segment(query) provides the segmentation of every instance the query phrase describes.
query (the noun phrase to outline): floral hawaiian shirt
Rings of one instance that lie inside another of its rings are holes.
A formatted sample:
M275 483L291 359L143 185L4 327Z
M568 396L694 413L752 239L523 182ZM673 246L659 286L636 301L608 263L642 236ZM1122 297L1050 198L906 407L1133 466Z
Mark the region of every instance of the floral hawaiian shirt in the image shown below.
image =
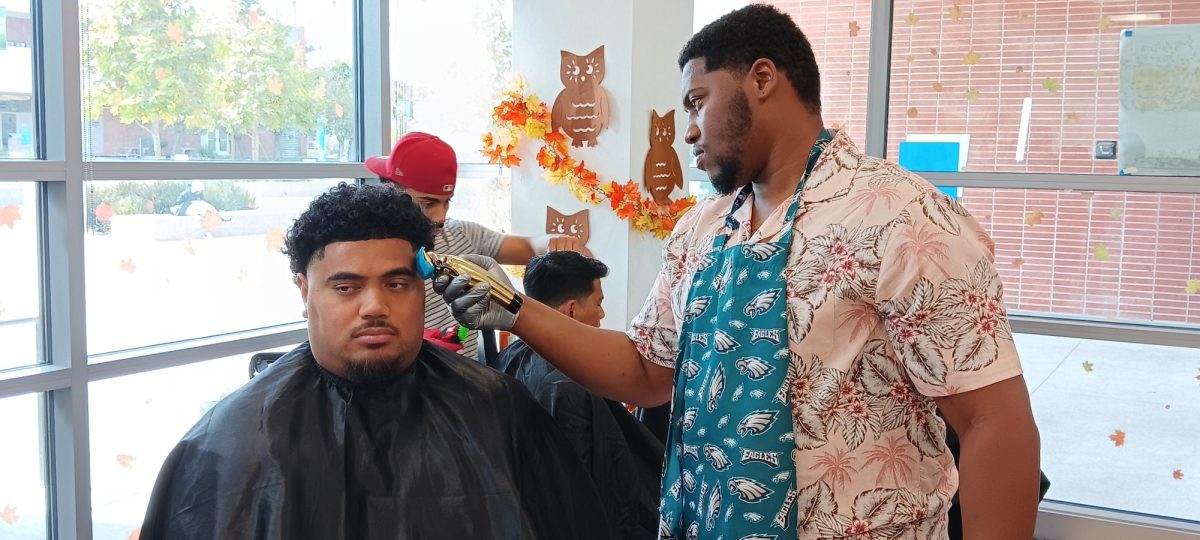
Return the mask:
M843 131L837 134L812 171L796 217L784 279L787 300L788 374L781 392L789 392L794 443L796 504L799 538L944 538L950 501L958 486L957 470L945 443L945 428L932 398L974 390L1022 374L1004 305L990 238L962 206L918 176L890 162L863 155ZM734 195L703 200L679 222L664 248L664 263L650 295L628 332L642 356L657 364L674 369L680 353L679 338L692 279L703 266L717 235L726 234ZM770 242L781 235L788 200L750 233L751 204L745 204L732 217L742 224L729 240L729 246Z

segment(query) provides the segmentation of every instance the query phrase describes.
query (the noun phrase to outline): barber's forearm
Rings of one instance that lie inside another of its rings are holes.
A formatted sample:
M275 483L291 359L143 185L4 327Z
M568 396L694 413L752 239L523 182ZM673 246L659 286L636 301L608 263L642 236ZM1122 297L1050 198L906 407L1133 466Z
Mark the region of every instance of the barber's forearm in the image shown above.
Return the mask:
M526 297L515 325L512 331L527 343L543 357L576 382L596 393L610 399L645 407L661 405L671 398L671 383L670 370L649 363L642 358L627 335L621 332L599 329L581 323L557 311Z
M1037 515L1040 471L1040 444L1037 430L1031 419L1025 422L1011 417L990 422L983 420L959 432L961 444L960 469L960 497L965 537L974 540L1029 540L1033 535Z

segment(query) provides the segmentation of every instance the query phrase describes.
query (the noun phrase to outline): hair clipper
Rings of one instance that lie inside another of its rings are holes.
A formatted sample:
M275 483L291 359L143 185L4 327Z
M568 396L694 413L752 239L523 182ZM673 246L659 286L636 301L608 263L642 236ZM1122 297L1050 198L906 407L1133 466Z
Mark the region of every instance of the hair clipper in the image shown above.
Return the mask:
M510 286L498 280L477 264L460 257L429 252L422 247L416 253L417 272L424 279L431 279L438 275L447 275L452 278L462 275L468 277L473 288L481 283L488 283L490 287L489 297L510 312L516 315L522 304L522 299Z

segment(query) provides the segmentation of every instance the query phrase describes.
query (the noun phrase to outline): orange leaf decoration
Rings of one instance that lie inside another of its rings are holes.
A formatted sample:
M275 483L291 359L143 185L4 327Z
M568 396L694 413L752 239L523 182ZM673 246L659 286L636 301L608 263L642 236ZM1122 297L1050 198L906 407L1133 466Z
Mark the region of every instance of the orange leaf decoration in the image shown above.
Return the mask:
M1090 373L1094 370L1094 364L1089 361L1085 361L1081 364L1085 372Z
M250 26L257 26L260 21L260 16L257 10L249 10L247 19Z
M939 82L936 82L932 84L932 89L936 92L941 92L945 89L944 88L943 84Z
M190 239L185 242L183 247L186 253L192 256L196 256L196 251L194 245Z
M178 45L182 43L184 39L184 33L182 28L175 22L168 23L166 32L168 37L174 44Z
M1177 469L1173 471L1172 476L1175 480L1182 480L1184 476L1184 475L1180 469Z
M972 50L965 55L962 61L963 64L968 65L977 65L981 58L979 54Z
M859 35L861 28L857 21L851 21L849 24L849 33L850 37L856 37Z
M1033 227L1041 223L1044 216L1043 212L1039 210L1035 210L1028 213L1026 216L1024 221L1027 226Z
M334 107L335 114L338 118L342 118L344 115L344 110L343 106L339 103L335 103L335 109Z
M249 273L247 270L243 269L239 272L238 276L238 280L241 282L246 282L249 278Z
M20 519L16 511L16 508L6 504L4 508L0 513L0 520L4 521L7 525L12 525Z
M6 226L13 230L15 221L21 219L20 208L16 205L9 205L0 207L0 226Z
M94 209L95 216L98 221L105 222L109 221L115 213L114 209L106 203L103 202Z
M154 213L155 211L155 206L152 200L147 200L147 201L144 206L146 212L150 213Z
M136 268L131 259L121 259L119 266L119 270L132 274L135 272Z
M1109 439L1113 441L1115 447L1120 447L1125 444L1126 434L1123 430L1117 429L1113 434L1109 436Z
M270 230L266 233L266 242L267 250L273 253L277 253L281 251L285 245L285 234L282 227L277 227Z
M277 96L281 96L283 92L283 83L277 79L271 78L266 82L267 91L272 94Z
M167 71L163 68L160 67L155 69L155 76L156 80L161 81L165 80L168 76Z
M202 218L202 226L205 231L212 232L218 228L222 220L219 214L209 209Z
M115 457L118 464L123 468L129 469L133 467L133 465L137 458L135 456L128 454L119 454L115 456Z
M919 110L915 107L911 107L907 109L906 114L908 118L917 118L919 114Z
M1022 258L1016 258L1011 263L1013 268L1020 268L1025 264L1025 260Z

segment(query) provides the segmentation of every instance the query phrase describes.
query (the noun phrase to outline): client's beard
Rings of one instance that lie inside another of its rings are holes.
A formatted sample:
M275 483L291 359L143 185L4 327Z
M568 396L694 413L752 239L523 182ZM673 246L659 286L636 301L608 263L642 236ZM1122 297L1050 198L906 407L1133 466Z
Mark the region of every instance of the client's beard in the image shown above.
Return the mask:
M384 359L380 358L362 361L351 360L346 367L345 378L355 383L368 385L388 381L402 374L408 367L400 358Z

